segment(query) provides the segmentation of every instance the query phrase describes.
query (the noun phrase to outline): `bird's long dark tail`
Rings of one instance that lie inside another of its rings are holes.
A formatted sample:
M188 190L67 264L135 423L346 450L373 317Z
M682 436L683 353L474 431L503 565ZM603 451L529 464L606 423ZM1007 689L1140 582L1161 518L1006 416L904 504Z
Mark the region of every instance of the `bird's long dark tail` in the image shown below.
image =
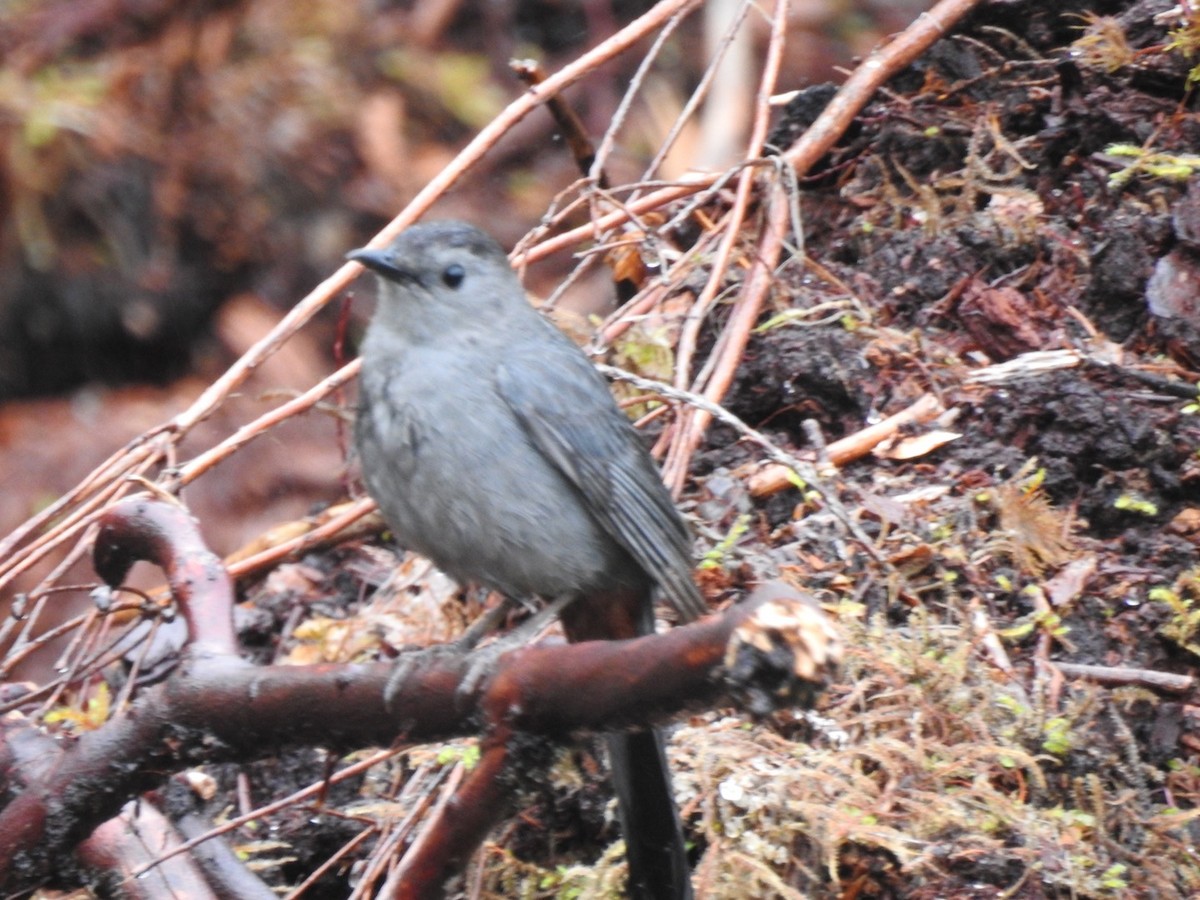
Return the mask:
M626 849L629 871L629 896L646 900L665 900L669 898L690 898L692 894L685 847L677 809L675 803L661 735L657 730L607 734L611 772Z
M689 900L693 896L681 824L675 801L662 736L657 729L606 734L611 773L626 850L629 872L627 895L635 900ZM569 640L625 639L653 632L653 611L648 589L580 598L564 610L561 617Z

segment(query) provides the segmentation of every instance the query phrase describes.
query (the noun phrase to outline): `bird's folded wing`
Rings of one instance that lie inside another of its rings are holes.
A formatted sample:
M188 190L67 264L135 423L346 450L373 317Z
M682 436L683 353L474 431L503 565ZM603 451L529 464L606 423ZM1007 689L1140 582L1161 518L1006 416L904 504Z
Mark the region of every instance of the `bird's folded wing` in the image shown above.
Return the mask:
M577 487L597 520L659 584L667 598L686 622L708 611L691 577L692 564L689 534L635 430L612 403L606 384L589 362L572 347L554 348L548 353L540 346L539 353L523 357L516 353L497 368L496 381L498 392L520 421L532 444ZM576 367L580 377L561 377L563 366Z

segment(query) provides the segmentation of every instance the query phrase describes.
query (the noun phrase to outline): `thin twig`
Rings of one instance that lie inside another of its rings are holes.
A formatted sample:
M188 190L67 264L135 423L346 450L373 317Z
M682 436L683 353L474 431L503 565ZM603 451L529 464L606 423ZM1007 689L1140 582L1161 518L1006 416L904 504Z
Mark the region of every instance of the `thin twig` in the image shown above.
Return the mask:
M642 377L616 367L601 364L596 367L605 376L632 384L642 390L656 394L668 399L687 404L729 426L764 449L775 462L793 472L821 497L829 510L855 538L872 558L890 571L892 567L879 555L874 543L862 530L831 489L824 486L822 478L813 465L789 453L725 408L701 395L674 387L665 383Z
M179 485L186 485L280 422L310 409L329 394L343 386L357 376L361 360L355 359L324 379L316 385L298 396L241 427L226 439L203 453L198 455L178 469L175 476Z
M888 43L872 52L851 74L817 119L783 155L801 174L807 173L811 166L832 147L878 88L911 63L952 28L957 21L977 5L978 0L942 0L930 10L922 14L901 33Z
M623 125L652 65L658 58L666 42L682 22L687 11L681 11L666 22L654 42L640 61L636 70L608 127L605 131L598 148L590 171L586 173L595 184L604 187L603 172L604 166L614 147L617 133Z
M232 831L254 820L264 818L281 810L324 792L332 785L357 776L403 751L403 748L391 748L379 751L349 765L320 782L314 783L272 803L261 806L243 815L227 820L205 833L172 848L149 865L140 868L131 873L130 878L141 877L152 868L172 857L190 851L203 842Z
M901 411L861 430L829 444L825 448L831 464L840 467L864 455L880 443L895 435L901 429L933 419L944 411L940 403L933 394L925 394ZM769 496L792 485L788 466L767 466L749 479L749 488L753 496L760 497Z
M668 132L662 141L658 150L646 169L642 180L650 179L659 169L685 127L707 95L711 84L721 66L722 61L738 33L752 4L747 2L741 5L738 14L728 26L710 59L699 82Z
M777 182L773 182L767 204L766 222L758 254L753 261L733 313L723 335L726 339L724 351L714 351L722 362L707 381L703 395L714 403L720 403L729 387L765 297L773 281L775 265L779 257L788 220L788 205ZM711 419L711 413L701 409L682 419L679 432L664 466L666 483L676 492L680 489L690 464L691 457Z
M339 507L334 516L310 531L246 558L239 560L228 565L229 576L234 580L245 577L291 556L307 551L314 546L339 534L350 525L372 512L377 508L374 500L365 497Z
M1136 686L1169 693L1184 693L1192 690L1196 683L1196 678L1192 676L1146 669L1083 664L1058 661L1053 661L1049 664L1056 668L1067 678L1075 678L1109 686Z
M769 287L769 282L780 256L788 208L779 198L778 182L773 182L768 190L764 230L758 251L721 339L723 345L717 355L720 361L703 386L703 394L717 404L722 400L732 380ZM777 0L773 13L770 42L756 98L755 118L745 159L761 157L771 118L770 97L774 94L785 43L787 16L787 0ZM709 279L695 304L703 309L716 296L724 279L735 242L739 239L754 182L754 169L747 168L740 176L732 209ZM666 481L676 494L680 491L693 455L712 417L701 410L694 410L681 421L664 467ZM686 383L689 360L681 360L676 375L677 384Z

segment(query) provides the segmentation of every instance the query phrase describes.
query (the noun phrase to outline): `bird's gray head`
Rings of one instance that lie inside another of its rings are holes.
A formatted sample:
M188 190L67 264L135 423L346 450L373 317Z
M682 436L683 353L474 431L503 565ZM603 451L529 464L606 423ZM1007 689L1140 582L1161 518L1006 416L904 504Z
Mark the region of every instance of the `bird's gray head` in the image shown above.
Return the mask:
M380 280L379 308L376 316L415 336L417 331L483 326L490 321L494 328L496 317L518 308L528 308L523 291L502 249L489 235L464 222L442 221L416 225L403 232L386 249L357 249L346 256L375 272Z

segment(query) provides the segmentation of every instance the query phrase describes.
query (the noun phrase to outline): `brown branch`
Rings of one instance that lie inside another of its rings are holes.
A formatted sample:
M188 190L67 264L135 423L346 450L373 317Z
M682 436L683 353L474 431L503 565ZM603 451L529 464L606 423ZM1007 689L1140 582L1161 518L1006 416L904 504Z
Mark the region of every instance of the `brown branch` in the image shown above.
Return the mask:
M128 805L120 815L100 825L78 848L77 858L105 886L120 885L121 900L154 900L165 897L185 897L194 900L224 896L212 888L197 860L180 854L166 864L152 866L144 877L134 878L133 872L156 861L161 853L179 845L180 837L165 816L148 802ZM265 900L273 894L235 858L235 865L240 868L239 884L244 890L235 896L249 900Z
M555 95L547 98L546 105L569 149L582 176L588 177L596 160L596 150L586 131L580 118L571 105L561 96ZM531 88L545 82L547 76L538 61L526 60L510 60L510 68L521 81ZM602 187L608 186L605 175L601 172L596 181Z
M148 455L152 452L145 446L152 438L161 435L158 429L151 433L144 435L112 454L76 486L11 532L0 544L0 557L5 563L0 565L0 577L6 577L7 564L15 549L31 536L38 533L43 526L59 517L63 510L75 504L89 493L95 486L104 486L128 470L130 454L140 448Z
M463 869L492 826L506 814L512 797L503 777L510 764L509 741L514 737L511 729L504 727L489 735L481 747L479 760L452 790L448 790L433 812L434 824L423 829L380 890L379 900L437 900L445 895L446 883Z
M58 520L58 514L70 508L71 504L56 503L14 531L0 548L0 587L4 587L35 564L53 547L84 530L98 518L104 507L128 488L128 481L123 476L144 474L156 464L156 452L147 445L133 450L128 467L121 469L114 464L110 480L104 481L97 477L95 472L84 481L88 489L76 488L67 496L76 498L78 506ZM25 540L32 537L52 521L56 522L49 530L32 541L18 553L14 550ZM96 486L95 492L89 492L92 485Z
M1184 693L1193 689L1196 683L1196 678L1192 676L1137 668L1104 666L1055 661L1051 661L1051 665L1067 678L1080 679L1108 686L1135 686L1168 693Z
M360 361L355 359L325 378L315 386L239 428L230 436L215 446L191 459L187 464L180 466L174 477L179 485L189 484L202 474L226 459L243 446L284 420L309 410L328 395L358 376Z
M489 726L481 746L480 762L436 811L434 819L414 844L379 896L399 900L432 900L443 895L445 882L459 871L507 807L511 793L501 775L514 769L513 758L526 744L520 736L578 730L572 723L590 723L589 730L599 730L607 725L644 725L666 710L659 704L695 690L693 665L722 676L742 707L761 715L787 705L811 703L812 684L837 657L837 640L817 606L782 583L768 583L736 610L750 614L728 632L711 619L659 635L629 641L534 647L521 651L521 663L496 672L479 704ZM571 647L588 647L586 652L574 654L568 678L548 677ZM708 625L727 639L726 647L691 630Z
M753 327L774 278L775 268L781 254L788 221L788 202L781 184L772 181L771 195L768 201L762 238L732 314L716 350L717 362L701 393L709 401L719 404L731 384ZM676 492L680 491L690 464L690 460L713 416L706 411L693 409L681 419L679 436L673 443L664 466L663 479Z
M825 449L828 461L836 466L843 466L869 453L873 448L905 428L932 420L944 411L936 396L927 393L903 410L853 434L827 445ZM761 469L747 480L751 495L758 497L768 496L792 486L792 468L780 464L771 464Z
M935 42L945 36L957 21L977 5L978 0L941 0L932 9L923 13L901 33L884 46L874 50L854 70L818 118L783 155L802 175L832 147L879 87L915 60Z
M189 642L196 652L237 656L237 643L232 621L233 587L220 558L210 551L200 535L196 521L180 505L140 495L125 500L108 511L102 519L92 555L96 572L109 585L118 586L136 561L153 561L165 571L172 595L177 601L189 627Z
M166 865L157 865L151 873L149 864L157 862L160 854L180 845L179 837L170 824L154 806L148 803L140 803L135 806L126 805L117 816L100 825L78 847L75 855L79 864L101 883L109 887L121 886L121 896L136 900L168 896L187 896L199 899L216 896L192 858L178 857ZM44 771L60 763L65 752L63 746L21 716L8 716L0 724L0 770L17 780L9 789L25 788ZM266 887L258 881L259 892L244 891L237 896L262 897ZM256 880L243 868L246 886Z
M706 173L694 176L691 180L662 188L652 193L627 202L624 207L594 218L585 224L545 240L531 247L522 254L522 261L526 263L534 262L594 239L596 234L611 230L629 221L630 214L640 214L659 209L675 201L702 191L711 186L718 179L714 175Z
M197 861L208 881L216 888L217 896L224 898L235 897L239 900L278 900L278 896L254 873L226 841L210 839L207 834L210 829L209 821L195 814L187 814L178 818L176 825L180 839L201 836L206 839L190 849L189 856ZM130 871L120 886L123 893L132 884L145 880L147 875L161 868L165 862L165 855L175 847L182 849L183 844L177 842L173 845L149 845L154 852L146 854L149 858L137 869ZM180 895L159 893L156 897Z
M165 568L176 602L193 632L177 671L95 731L84 734L51 769L26 779L30 784L0 814L0 886L41 873L134 795L159 783L164 772L201 761L255 759L286 746L318 744L338 750L403 740L428 741L483 731L492 764L502 766L523 734L562 740L576 733L649 724L691 708L735 701L758 712L806 698L838 657L837 639L814 604L769 593L689 626L638 639L523 648L485 659L487 678L477 678L478 657L444 649L420 655L389 709L384 700L392 664L255 667L236 656L231 627L232 591L227 575L199 537L195 523L180 505L140 495L122 502L105 514L95 552L96 569L109 582L121 579L136 559L147 559ZM459 840L474 836L473 825L453 818L462 808L452 803L422 859L445 870L469 851ZM463 789L476 796L499 790L472 777Z
M257 542L230 555L226 560L230 576L236 579L241 579L267 568L287 558L293 558L313 550L330 541L344 541L352 537L383 530L382 518L370 515L376 512L377 504L369 496L330 507L302 522L289 523L287 527L291 535L263 546ZM268 537L277 537L279 532L273 531Z
M767 205L765 232L733 313L719 341L713 373L704 381L704 397L718 404L728 389L749 339L750 331L766 296L767 284L761 277L764 268L772 275L779 258L787 216L786 203L780 204L777 185L772 184ZM761 155L770 119L770 97L774 90L782 57L788 6L782 0L775 5L767 57L756 98L755 118L746 158L753 159ZM750 203L750 195L755 182L755 169L747 167L740 175L732 208L707 283L693 305L693 309L707 311L720 289ZM676 495L681 491L692 457L712 417L704 411L693 409L684 414L664 466L663 479ZM689 374L690 360L685 352L677 363L676 387L684 387Z
M173 420L137 438L95 470L79 486L15 530L0 545L0 589L37 563L56 545L73 537L94 520L101 507L129 489L122 477L133 471L147 472L172 454L175 445L198 424L211 416L254 371L363 271L357 263L346 263L296 303L276 325ZM514 100L494 119L372 240L371 246L383 246L420 217L451 186L475 165L512 127L549 98L578 81L606 61L630 49L649 34L697 7L699 0L663 0L646 13ZM76 509L62 522L61 514L96 492L83 509ZM339 378L353 373L353 368L345 368L330 378ZM260 420L262 428L271 424L269 415ZM191 471L193 477L203 471L203 465Z

